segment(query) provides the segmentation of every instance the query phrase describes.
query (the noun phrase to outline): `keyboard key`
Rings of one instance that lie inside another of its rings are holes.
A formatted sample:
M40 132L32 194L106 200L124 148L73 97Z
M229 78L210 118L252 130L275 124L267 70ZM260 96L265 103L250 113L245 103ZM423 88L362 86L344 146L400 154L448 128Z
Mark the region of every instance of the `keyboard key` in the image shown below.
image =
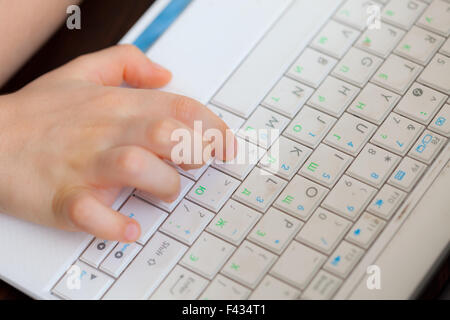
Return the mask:
M335 15L335 19L351 26L359 30L364 30L367 26L367 20L368 16L367 11L369 7L376 5L379 7L379 4L372 1L362 0L347 0L344 5L342 5Z
M254 289L275 261L277 256L245 240L242 245L238 248L223 268L222 273L239 282L253 289Z
M208 281L199 276L192 272L180 266L176 266L173 270L153 295L150 299L153 300L192 300L197 298L208 284Z
M336 121L335 118L318 111L307 106L305 106L291 122L284 132L283 135L312 148L315 148L321 141Z
M300 174L313 180L327 187L333 186L350 164L353 158L322 143L313 153L307 161L300 171Z
M368 52L374 54L383 58L387 58L388 56L398 43L403 37L406 32L402 30L382 22L379 29L368 29L363 33L358 41L355 46Z
M428 64L431 59L441 46L445 40L444 38L418 27L414 26L406 35L399 44L395 50L395 53L406 58L411 60L419 64L424 65Z
M300 291L269 275L267 275L253 292L249 299L250 300L294 300L300 295Z
M261 106L260 105L238 132L238 136L244 139L254 143L266 149L268 149L276 140L281 133L289 123L289 119Z
M322 270L321 269L308 287L304 292L301 297L301 299L316 300L326 300L331 299L342 283L342 280Z
M188 194L187 198L209 209L214 212L218 212L224 204L240 184L238 180L231 177L213 168L209 168L201 178L194 186Z
M289 183L287 187L283 191L275 203L274 206L290 214L295 217L306 221L318 206L329 190L301 176L295 176Z
M404 29L409 30L425 9L427 5L419 1L415 0L410 0L404 1L390 1L384 8L381 13L382 20L389 23Z
M447 142L447 138L441 136L430 131L426 130L419 138L416 143L411 149L408 155L411 157L423 162L427 164L431 164L436 156L442 148Z
M434 57L419 77L418 81L435 89L443 92L448 95L450 95L450 77L448 76L450 73L450 57L447 57L441 54L436 54Z
M371 81L385 88L393 91L399 94L403 95L415 80L419 74L423 69L423 67L395 55L390 55L373 77Z
M105 295L104 299L111 300L134 299L147 299L154 291L169 273L186 251L187 247L175 240L158 232L151 238L151 239L120 277L116 281L109 291Z
M324 141L325 143L351 155L356 156L360 151L372 135L376 129L376 126L368 122L347 113L344 114L328 134Z
M271 172L285 179L290 180L296 174L300 167L306 160L308 158L312 151L311 149L282 136L273 144L273 145L260 161L259 166L270 172Z
M364 148L350 167L347 172L347 174L377 188L381 187L392 172L400 160L400 157L376 146L369 143Z
M397 112L423 124L428 124L447 99L447 96L443 94L418 83L415 83L408 91L397 106L395 110Z
M367 85L353 102L348 109L349 112L378 125L381 124L399 100L400 96L385 89L368 82Z
M311 47L335 58L340 59L344 56L345 52L350 48L357 38L359 36L360 32L352 28L351 28L332 20L330 20L311 43Z
M296 80L300 81L313 88L317 88L337 63L337 60L333 58L309 48L306 48L304 51L289 70L287 74L290 77Z
M129 264L139 252L143 248L139 244L133 243L124 243L120 242L108 256L102 264L101 263L100 269L105 272L114 277L117 278Z
M211 280L219 271L234 251L235 247L220 239L206 232L204 232L187 252L180 262L180 264L190 269Z
M365 249L369 248L372 243L385 226L385 222L379 218L372 215L368 213L364 213L360 218L354 225L346 237L346 241L347 240Z
M346 278L353 269L362 257L364 255L364 251L358 247L343 240L324 265L324 269L342 278Z
M259 168L255 168L244 181L233 196L233 198L240 201L261 212L265 212L280 193L287 183L283 180Z
M285 249L303 225L301 221L291 217L274 208L270 208L268 211L257 224L249 235L248 239L275 253L280 254Z
M316 210L316 211L303 227L296 237L297 240L325 253L330 254L341 240L344 236L351 226L350 222L324 209L320 208Z
M447 39L447 40L442 47L441 46L440 53L441 53L447 56L450 56L450 38Z
M100 264L117 244L117 241L112 241L104 240L96 238L89 246L79 259L95 268L98 268Z
M359 87L363 87L370 79L379 67L382 64L383 60L371 54L361 50L357 48L351 48L344 57L341 61L340 60L332 73L332 75L337 77Z
M160 229L162 231L172 236L178 240L187 244L191 245L215 215L213 213L201 207L194 203L184 199L171 215L167 219Z
M225 277L220 274L218 274L203 293L198 300L242 300L247 299L251 292L250 290L235 282Z
M450 36L450 5L448 1L444 0L436 0L431 3L418 21L417 24L424 28L425 28L446 37Z
M450 105L446 104L437 115L432 122L430 126L430 129L439 133L447 137L447 138L450 137Z
M337 213L342 216L353 221L357 219L376 192L376 189L354 179L348 176L344 175L327 196L322 204L323 207Z
M306 246L295 241L292 242L278 260L270 272L273 275L289 283L299 289L304 290L324 262L326 257L318 252Z
M394 213L398 209L400 205L406 197L406 193L386 184L381 189L368 207L368 211L388 221Z
M64 299L71 300L96 300L100 299L113 282L113 278L110 277L82 262L77 261L65 274L52 291L52 293Z
M400 155L405 155L420 134L424 130L424 126L397 114L391 113L381 127L377 131L371 140L371 142Z
M345 110L354 98L358 93L359 89L341 80L337 79L333 77L327 77L325 81L322 84L316 91L308 102L308 104L314 107L335 117L339 117Z
M245 121L246 120L229 112L213 105L210 104L206 106L223 120L229 127L233 132L237 132L244 123Z
M287 117L292 118L297 114L300 109L306 102L312 94L314 90L313 89L287 77L282 77L282 78L265 98L262 105Z
M143 245L147 242L150 237L154 234L162 223L166 218L168 214L161 210L133 196L131 196L123 206L120 210L121 213L136 220L140 224L141 230L141 237L136 241Z
M236 245L240 244L260 218L262 215L256 211L242 204L233 200L229 200L222 209L211 222L207 229L210 232Z
M407 192L411 191L426 169L425 165L419 162L408 157L405 157L397 168L392 175L388 182L389 183Z

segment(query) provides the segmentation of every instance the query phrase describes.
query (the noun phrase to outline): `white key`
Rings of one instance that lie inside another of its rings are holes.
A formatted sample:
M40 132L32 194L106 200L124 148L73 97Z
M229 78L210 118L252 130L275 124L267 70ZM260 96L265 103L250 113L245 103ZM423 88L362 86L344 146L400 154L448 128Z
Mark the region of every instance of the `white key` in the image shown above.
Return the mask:
M417 24L427 29L446 37L450 36L450 3L446 0L436 0L431 3L418 21Z
M436 54L430 63L425 69L419 77L418 81L435 89L443 92L448 95L450 95L450 76L449 78L450 70L450 57L447 57L441 54Z
M105 260L100 267L101 270L116 278L118 277L134 258L138 254L142 247L138 244L134 243L125 243L119 242L112 252L108 256Z
M412 159L408 157L405 157L397 168L392 175L388 182L389 183L407 192L411 191L426 169L426 165L423 164L418 161Z
M322 204L323 207L333 211L344 217L354 221L357 219L376 192L376 189L348 176L344 175L324 200Z
M297 240L311 246L316 249L321 251L327 254L331 253L344 236L351 226L350 222L324 209L320 208L316 210L316 211L303 227L296 237Z
M112 300L131 299L147 299L154 291L176 264L188 248L187 247L169 237L157 232L142 250L136 258L116 281L109 291L105 295L104 299Z
M201 178L194 186L188 194L187 198L204 206L214 212L218 212L224 204L240 184L238 180L231 177L213 168L209 168Z
M364 51L360 49L356 48L351 48L344 57L337 65L331 74L354 85L359 87L363 87L370 79L382 63L383 61L382 59Z
M141 198L148 201L158 207L171 213L179 203L184 197L189 190L194 185L193 181L183 176L180 176L180 191L179 195L176 200L171 203L168 203L160 200L151 194L140 190L135 190L135 194Z
M441 93L417 83L415 83L408 91L406 95L402 99L395 109L395 111L423 124L428 124L447 99L447 96Z
M238 200L261 212L265 212L280 193L287 183L283 180L259 168L255 168L244 181L232 197Z
M262 246L267 249L279 254L284 250L303 225L301 221L289 216L274 208L270 208L268 211L257 224L248 236L248 239Z
M296 174L300 167L306 160L313 150L287 138L281 136L272 146L260 161L259 166L270 172L271 172L285 179L290 180Z
M384 8L381 13L382 20L389 23L404 29L409 30L415 22L423 12L427 5L419 1L415 0L395 0L389 2Z
M214 160L213 166L218 169L226 173L239 180L243 180L256 165L261 158L266 152L266 150L254 144L239 138L236 138L237 142L237 154L235 158L227 162L222 161L217 159Z
M180 266L176 266L166 279L151 297L150 300L192 300L197 298L208 284L208 281L188 270Z
M281 133L289 123L289 119L261 106L260 105L239 131L238 134L241 138L245 139L267 149L273 144Z
M310 300L327 300L331 298L335 293L338 289L342 283L342 280L322 270L321 269L308 287L304 292L301 297L301 299Z
M212 111L224 121L233 132L237 132L246 120L229 112L213 105L209 104L208 108Z
M247 299L251 292L250 290L239 284L225 277L220 274L218 274L202 294L198 300L242 300Z
M96 300L100 299L113 282L113 278L110 277L80 261L77 261L65 274L52 291L52 293L64 299L71 300Z
M194 203L184 199L171 215L167 219L160 228L160 230L172 236L178 240L187 244L191 245L215 215L213 213L201 207Z
M234 200L229 200L222 209L211 222L207 229L210 232L236 245L240 244L260 218L262 215L256 211Z
M262 104L268 108L277 112L287 117L292 118L297 114L300 109L306 102L312 94L314 90L311 88L287 77L282 77L282 78L265 98Z
M447 39L447 40L442 47L441 46L440 53L441 53L447 56L450 56L450 38Z
M387 58L388 56L398 43L403 37L406 32L402 30L382 22L379 29L367 29L362 35L358 41L355 46L368 52L379 56L383 58Z
M330 147L322 143L313 153L302 168L301 167L300 173L304 176L309 178L327 187L333 186L347 168L352 160L352 157Z
M403 95L410 86L415 80L423 68L417 64L395 55L390 55L387 59L374 75L371 81L385 88L393 91L399 94Z
M292 78L302 82L311 87L317 88L334 67L337 62L337 60L333 58L309 48L306 48L304 52L299 57L288 71L287 75Z
M343 240L324 265L324 269L334 274L343 278L346 278L356 265L364 254L364 250L363 250L356 246L347 242Z
M365 249L369 248L369 247L384 227L386 223L383 220L368 213L364 213L360 218L354 225L346 237L346 240L354 243Z
M117 244L117 241L112 241L104 240L96 238L89 246L79 259L84 262L96 268L98 268L100 264Z
M223 268L221 272L235 280L249 287L254 289L259 282L276 260L277 256L245 240L242 245L238 248Z
M348 175L359 179L368 184L378 188L381 187L392 172L400 160L400 157L376 146L369 143L364 148L350 167L347 172Z
M445 40L444 38L418 27L414 26L406 35L401 41L397 47L394 52L399 55L411 60L419 64L425 65L428 64L431 59L441 46Z
M430 125L430 129L435 131L447 137L450 137L450 105L446 104L437 115Z
M278 260L270 272L273 275L289 283L299 289L304 290L324 262L326 257L322 254L296 241L292 241L288 247Z
M337 121L335 118L307 106L305 106L291 122L284 132L283 135L308 146L314 149L320 143L323 138L328 132L333 124Z
M337 12L335 15L335 19L343 22L359 30L364 30L367 26L368 13L367 12L368 8L375 5L380 5L372 1L362 0L348 0Z
M360 90L354 86L333 77L327 77L325 81L322 84L316 91L308 102L308 104L335 117L339 117L353 100Z
M356 40L360 33L360 32L352 28L351 28L332 20L330 20L324 28L320 31L316 37L311 43L311 47L335 58L340 59L344 56L345 52L349 49Z
M300 295L300 291L269 275L267 275L261 282L257 288L253 292L249 299L250 300L294 300Z
M274 206L286 212L295 217L306 221L318 206L329 190L303 177L297 175L292 179L274 204Z
M133 196L131 196L123 206L120 210L121 213L136 220L140 224L141 230L141 235L137 242L143 245L147 242L149 238L153 235L166 218L168 214L160 209L153 206Z
M368 83L367 85L353 102L348 109L349 112L378 125L381 124L396 104L400 98L400 96L392 92L371 83Z
M436 156L442 148L447 142L448 139L430 131L426 130L419 138L415 144L411 149L408 155L411 157L421 161L427 164L431 164Z
M388 221L406 197L406 193L405 193L387 184L382 187L382 188L375 197L370 204L367 209L369 212L374 214Z
M400 155L405 155L424 129L424 126L397 114L391 113L381 127L377 131L371 140L371 142L388 149L389 150Z
M216 275L233 252L235 247L220 239L206 232L204 232L187 252L181 261L180 264L190 269L211 280Z
M375 131L376 130L376 126L368 122L347 113L345 113L338 121L328 134L324 141L325 143L334 147L353 156L357 155Z

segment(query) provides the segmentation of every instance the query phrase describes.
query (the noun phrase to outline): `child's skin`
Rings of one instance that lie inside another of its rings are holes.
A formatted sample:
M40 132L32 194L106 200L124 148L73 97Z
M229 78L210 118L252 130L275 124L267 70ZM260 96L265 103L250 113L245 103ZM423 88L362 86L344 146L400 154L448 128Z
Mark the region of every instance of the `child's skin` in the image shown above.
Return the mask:
M170 139L173 130L183 128L193 133L193 120L202 120L203 130L219 128L225 140L227 125L206 108L192 99L151 89L162 87L171 80L171 73L151 61L134 46L122 45L81 57L37 79L16 93L0 97L0 211L40 224L72 231L84 231L104 239L131 242L140 238L140 228L136 221L112 210L110 206L123 186L132 186L154 194L164 201L172 201L178 196L180 179L176 170L162 160L170 159L171 149L176 143ZM235 151L232 147L215 153L224 160L233 159ZM0 12L16 1L0 0ZM118 88L124 81L138 89ZM186 163L181 166L187 169L198 167ZM8 62L4 56L0 60L1 66ZM0 53L6 49L14 51L12 47L6 48L0 47Z

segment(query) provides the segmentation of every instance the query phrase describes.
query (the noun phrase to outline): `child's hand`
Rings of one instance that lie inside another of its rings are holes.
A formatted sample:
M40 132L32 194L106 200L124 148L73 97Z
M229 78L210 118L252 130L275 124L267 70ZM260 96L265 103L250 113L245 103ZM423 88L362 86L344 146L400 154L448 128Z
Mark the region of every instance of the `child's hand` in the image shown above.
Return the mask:
M133 46L119 46L81 57L58 69L41 77L16 93L0 98L0 211L40 224L75 231L84 231L104 239L132 242L139 238L140 228L136 221L109 208L123 186L132 186L151 193L165 201L174 201L179 191L179 176L176 170L161 159L170 159L171 151L176 142L170 140L173 129L184 128L193 133L193 120L202 120L203 129L216 128L221 131L225 140L227 126L207 108L188 98L153 90L142 89L162 87L171 79L171 73L149 61L143 53ZM117 88L124 81L138 89ZM234 157L234 149L216 153L224 155L228 151L228 158ZM187 169L195 166L184 164Z

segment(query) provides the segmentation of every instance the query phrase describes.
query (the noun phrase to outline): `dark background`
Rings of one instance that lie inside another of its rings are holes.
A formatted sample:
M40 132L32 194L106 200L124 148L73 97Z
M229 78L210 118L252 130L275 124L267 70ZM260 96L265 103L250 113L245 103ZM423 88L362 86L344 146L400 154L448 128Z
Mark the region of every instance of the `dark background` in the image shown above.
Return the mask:
M117 43L155 0L85 0L81 5L81 30L68 30L64 23L47 43L25 64L7 84L0 89L0 94L10 93L18 90L31 81L53 69L58 67L80 55L108 47ZM450 260L448 256L445 261L428 286L421 295L422 299L446 298L450 300L450 293L449 286L443 293L443 288L448 281L450 274ZM0 280L0 300L9 299L27 299L29 298Z

